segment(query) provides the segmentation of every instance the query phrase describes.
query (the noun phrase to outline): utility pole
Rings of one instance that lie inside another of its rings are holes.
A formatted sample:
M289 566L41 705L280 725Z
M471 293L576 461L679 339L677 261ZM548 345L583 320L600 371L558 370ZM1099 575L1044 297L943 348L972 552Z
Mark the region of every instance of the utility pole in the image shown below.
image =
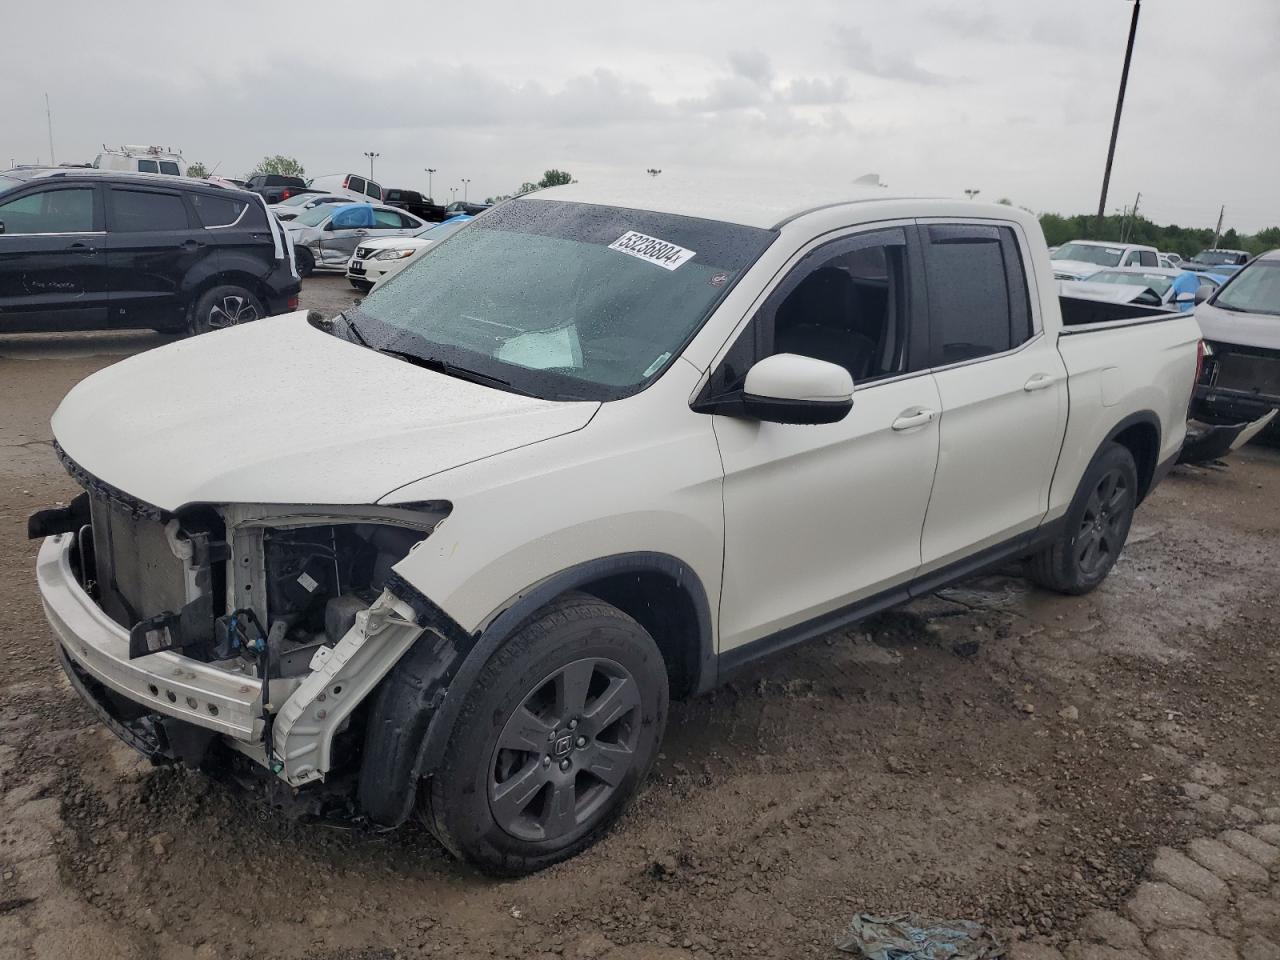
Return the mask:
M1105 209L1122 114L1141 7L1141 0L1134 0L1134 7L1126 49L1109 147L1098 210L1098 228L1100 234L1105 214Z
M369 159L370 172L369 177L373 180L374 172L374 159L380 157L380 153L372 151L367 151L362 154Z
M51 165L56 165L56 160L54 155L54 151L52 130L51 113L48 95L46 91L45 95L49 145L50 149Z
M1220 210L1220 214L1215 231L1215 236L1213 245L1213 249L1217 249L1221 235L1225 212L1225 205L1223 205Z
M432 176L438 170L435 168L424 168L424 171L428 173L428 191L429 197L434 203L432 184Z
M464 202L468 201L469 183L472 181L468 178L461 178L461 182L463 183L464 187Z
M1137 221L1139 207L1141 199L1141 192L1139 191L1135 199L1135 203L1131 208L1127 227L1122 238L1127 243L1131 230L1135 230Z

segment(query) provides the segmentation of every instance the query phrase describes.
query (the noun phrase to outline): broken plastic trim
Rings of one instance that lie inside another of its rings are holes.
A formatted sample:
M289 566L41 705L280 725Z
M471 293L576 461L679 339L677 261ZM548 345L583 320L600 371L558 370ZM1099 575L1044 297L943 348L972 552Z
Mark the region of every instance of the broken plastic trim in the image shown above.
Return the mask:
M173 516L170 512L141 500L99 479L84 469L67 454L55 439L53 443L54 452L68 473L83 489L103 499L111 500L135 515L159 522L167 522Z

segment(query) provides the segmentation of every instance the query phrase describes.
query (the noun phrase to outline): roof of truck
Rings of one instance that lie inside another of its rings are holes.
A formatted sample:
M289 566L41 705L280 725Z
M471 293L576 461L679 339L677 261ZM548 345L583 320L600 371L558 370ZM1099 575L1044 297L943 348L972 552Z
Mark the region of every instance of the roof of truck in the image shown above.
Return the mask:
M745 180L673 175L665 172L658 176L641 175L612 179L597 178L533 192L524 196L531 198L629 208L729 222L764 228L774 228L798 216L826 207L858 202L926 198L923 194L896 192L886 188L853 183L852 178L842 183L793 183L786 176Z

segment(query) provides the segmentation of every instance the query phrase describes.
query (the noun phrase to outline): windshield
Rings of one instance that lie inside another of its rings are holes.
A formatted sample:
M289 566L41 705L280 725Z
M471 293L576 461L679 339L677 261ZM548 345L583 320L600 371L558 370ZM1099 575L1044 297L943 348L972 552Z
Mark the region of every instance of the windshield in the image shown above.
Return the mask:
M529 199L508 202L473 222L372 292L349 316L374 348L392 349L468 369L506 382L512 389L550 399L617 399L639 391L666 368L741 274L775 238L775 232L716 221L612 207Z
M1258 260L1241 270L1233 280L1223 287L1212 302L1215 306L1232 311L1260 314L1280 315L1280 261L1270 260Z
M1173 278L1160 274L1156 274L1116 271L1103 271L1088 277L1088 282L1095 283L1102 283L1145 287L1163 297L1173 284Z
M298 215L293 221L290 221L290 225L299 225L315 227L322 224L339 209L329 204L318 204Z
M1059 248L1053 256L1054 260L1084 262L1113 267L1118 266L1124 251L1122 247L1098 246L1075 243L1068 243Z
M472 221L472 217L459 217L432 227L417 235L423 239L435 242L443 240L457 232L462 227Z
M0 175L0 193L3 193L20 185L21 185L22 181L13 178Z
M1208 250L1199 253L1192 259L1195 263L1206 265L1237 265L1240 261L1240 255L1235 253Z
M288 206L299 206L309 202L316 198L317 194L306 193L301 194L296 194L280 202L279 205Z

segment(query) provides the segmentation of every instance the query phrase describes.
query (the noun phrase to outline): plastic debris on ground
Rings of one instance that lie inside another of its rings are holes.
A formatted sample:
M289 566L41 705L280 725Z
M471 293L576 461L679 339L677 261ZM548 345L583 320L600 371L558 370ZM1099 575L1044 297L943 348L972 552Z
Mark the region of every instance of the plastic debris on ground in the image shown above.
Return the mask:
M978 923L961 920L945 920L913 914L904 914L880 917L867 914L858 914L853 919L842 940L835 945L840 950L868 960L995 960L1006 956L1005 949L994 936Z

